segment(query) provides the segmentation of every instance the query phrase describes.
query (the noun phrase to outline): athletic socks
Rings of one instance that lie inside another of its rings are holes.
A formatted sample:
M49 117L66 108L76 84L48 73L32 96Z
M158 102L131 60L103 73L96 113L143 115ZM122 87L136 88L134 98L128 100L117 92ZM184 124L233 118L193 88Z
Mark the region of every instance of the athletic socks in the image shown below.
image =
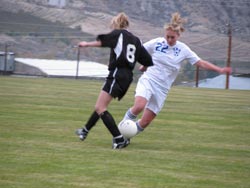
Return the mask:
M124 139L119 130L115 122L115 121L112 116L108 111L103 112L102 114L98 115L96 111L94 111L90 117L84 128L82 130L83 132L88 133L91 129L96 123L99 119L100 118L101 118L103 122L116 141L117 141L121 142L125 140Z
M139 123L139 121L136 122L137 130L137 134L138 134L144 130L145 129L141 127Z
M107 111L106 111L101 114L100 115L101 118L103 122L107 128L113 136L114 138L120 136L121 136L123 140L123 137L122 137L120 132L111 114Z
M128 109L128 110L124 116L123 120L125 120L129 119L133 121L135 121L137 117L137 115L134 115L131 111L131 109Z
M91 131L90 130L96 123L99 119L100 117L95 110L90 117L88 121L85 126L85 128L87 131Z
M136 121L137 131L138 130L137 134L138 134L144 130L145 129L141 127L139 123L139 119L137 122L136 120L137 116L138 115L134 115L131 111L131 109L128 109L128 110L124 116L123 120L127 120L128 119L134 121Z
M114 137L115 142L117 143L122 142L124 141L124 137L122 135L118 135L120 136Z

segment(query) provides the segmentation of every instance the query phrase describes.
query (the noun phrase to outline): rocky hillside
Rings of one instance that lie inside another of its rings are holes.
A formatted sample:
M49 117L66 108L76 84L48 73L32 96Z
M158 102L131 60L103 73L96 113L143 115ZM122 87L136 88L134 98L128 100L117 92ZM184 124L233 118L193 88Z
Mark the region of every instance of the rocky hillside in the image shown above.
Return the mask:
M181 40L186 43L203 58L218 63L225 64L227 57L228 38L227 33L228 29L227 24L230 22L232 26L233 39L232 52L232 61L233 65L248 65L250 60L250 2L247 0L162 0L130 0L126 1L122 0L66 0L67 4L64 8L48 5L49 0L0 0L1 4L0 10L0 14L6 16L0 16L0 22L2 25L0 29L1 46L7 43L15 44L9 47L21 56L28 56L46 58L75 58L75 50L70 48L81 40L93 40L97 34L109 31L108 25L111 18L118 12L123 11L127 13L131 19L131 26L130 30L136 34L144 41L163 35L163 25L170 20L171 13L179 11L183 17L187 18L186 31L182 36ZM94 60L106 62L108 59L103 59L104 55L107 51L93 50L85 49L81 54L86 58L97 58Z

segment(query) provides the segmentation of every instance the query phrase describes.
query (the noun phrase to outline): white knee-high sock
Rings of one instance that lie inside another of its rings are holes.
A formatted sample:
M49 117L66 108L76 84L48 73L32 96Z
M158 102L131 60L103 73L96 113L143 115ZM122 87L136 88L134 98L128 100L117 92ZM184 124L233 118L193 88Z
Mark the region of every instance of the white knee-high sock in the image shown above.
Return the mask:
M128 110L124 116L123 120L127 120L128 119L134 121L136 120L137 116L132 113L130 109L128 109Z

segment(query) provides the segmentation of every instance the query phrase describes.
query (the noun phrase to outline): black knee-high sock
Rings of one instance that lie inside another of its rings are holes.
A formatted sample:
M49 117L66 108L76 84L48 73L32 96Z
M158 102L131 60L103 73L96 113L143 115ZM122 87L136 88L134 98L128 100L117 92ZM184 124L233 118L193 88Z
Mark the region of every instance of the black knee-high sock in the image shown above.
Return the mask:
M121 134L116 124L114 119L111 114L107 111L106 111L101 114L100 115L101 118L103 122L107 128L113 136L114 137L120 136Z
M88 131L94 126L99 119L100 117L95 110L90 117L88 121L85 126L85 127L87 130Z

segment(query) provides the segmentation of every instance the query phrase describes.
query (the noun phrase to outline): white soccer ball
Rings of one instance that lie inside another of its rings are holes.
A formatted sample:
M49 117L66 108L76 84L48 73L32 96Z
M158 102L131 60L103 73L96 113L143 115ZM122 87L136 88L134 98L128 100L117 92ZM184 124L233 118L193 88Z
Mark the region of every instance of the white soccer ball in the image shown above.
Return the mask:
M124 120L120 122L118 126L118 128L122 135L127 138L131 138L135 136L137 133L137 127L135 122L131 120Z

